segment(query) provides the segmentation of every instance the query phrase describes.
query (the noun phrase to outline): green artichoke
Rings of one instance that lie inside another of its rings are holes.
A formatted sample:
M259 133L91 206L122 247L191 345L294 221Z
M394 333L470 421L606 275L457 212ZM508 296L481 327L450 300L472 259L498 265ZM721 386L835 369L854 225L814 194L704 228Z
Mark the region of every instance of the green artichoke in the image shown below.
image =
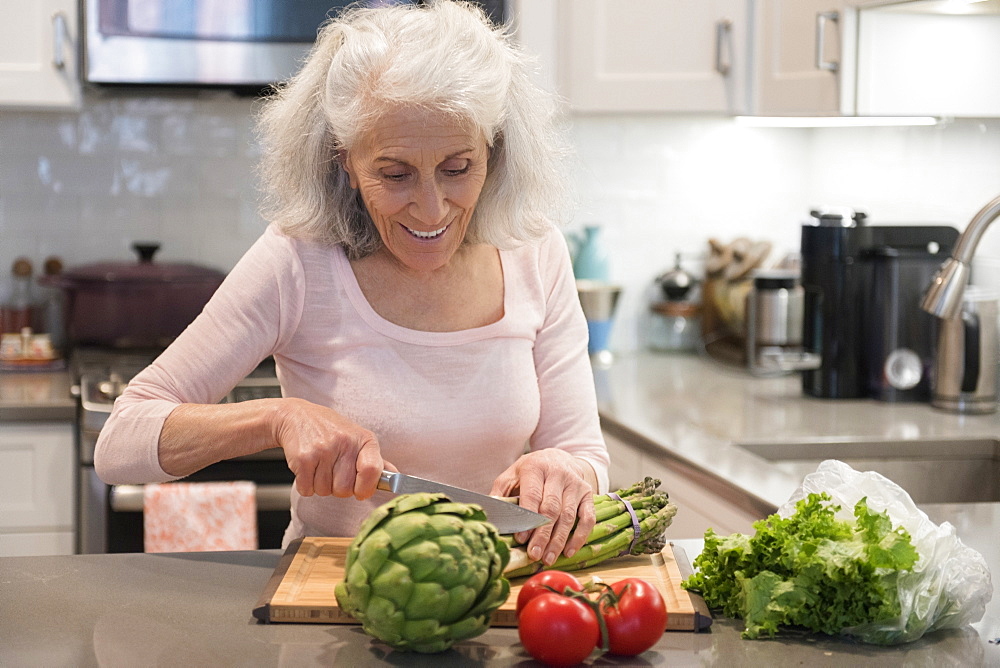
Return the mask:
M506 601L511 587L502 573L509 560L509 549L478 505L450 502L444 494L402 494L373 511L365 521L348 549L345 568L345 580L336 586L335 595L341 609L358 619L367 633L397 649L429 653L444 651L457 641L481 635L488 628L491 614Z

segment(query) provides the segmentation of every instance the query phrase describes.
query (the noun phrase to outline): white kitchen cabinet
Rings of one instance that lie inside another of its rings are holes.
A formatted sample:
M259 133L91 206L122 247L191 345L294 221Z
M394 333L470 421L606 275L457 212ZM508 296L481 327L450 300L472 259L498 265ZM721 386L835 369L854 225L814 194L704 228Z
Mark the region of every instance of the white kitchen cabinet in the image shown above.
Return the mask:
M636 0L626 3L604 0L521 0L515 4L522 44L541 57L542 67L556 72L550 83L564 96L573 110L580 112L659 112L773 115L835 115L845 111L853 114L853 79L845 79L841 74L852 69L857 0Z
M74 550L74 467L75 459L72 422L7 422L0 424L0 556L19 556L53 554L72 554Z
M0 15L4 16L0 24L0 107L12 107L68 109L79 108L81 87L78 78L79 39L78 22L78 8L76 0L0 0Z
M625 4L615 0L562 0L558 6L559 88L575 110L590 112L640 112L644 111L741 113L746 106L747 88L749 0L633 0Z
M849 72L853 62L852 53L854 17L853 3L845 0L760 0L755 11L753 31L754 37L750 111L756 115L837 115L844 111L850 113L854 101L842 91L847 88L842 73Z
M668 539L703 538L706 529L713 528L720 536L737 532L753 534L752 523L768 514L759 509L739 502L735 495L726 495L723 490L725 486L709 479L705 473L666 453L658 454L653 447L641 445L604 431L604 436L611 460L609 475L611 489L620 489L648 476L661 480L661 489L667 492L672 502L679 508L667 532Z

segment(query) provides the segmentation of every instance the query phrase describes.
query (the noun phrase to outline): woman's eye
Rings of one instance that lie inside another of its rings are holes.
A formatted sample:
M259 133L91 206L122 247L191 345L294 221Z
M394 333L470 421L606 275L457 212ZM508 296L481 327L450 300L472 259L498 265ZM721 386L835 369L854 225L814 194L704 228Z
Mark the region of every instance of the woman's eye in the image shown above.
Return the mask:
M469 169L469 161L462 160L460 161L450 161L442 166L442 171L449 176L457 176L466 173Z
M405 180L409 176L409 172L405 171L389 171L387 172L383 172L382 176L387 180L396 182Z

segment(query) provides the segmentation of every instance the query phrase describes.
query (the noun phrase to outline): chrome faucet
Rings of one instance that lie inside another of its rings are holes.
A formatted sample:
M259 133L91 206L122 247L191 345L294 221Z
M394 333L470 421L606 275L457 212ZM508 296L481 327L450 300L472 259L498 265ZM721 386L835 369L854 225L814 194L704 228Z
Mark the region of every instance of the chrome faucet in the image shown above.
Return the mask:
M956 318L960 313L964 291L968 281L974 254L981 238L986 229L1000 214L1000 195L991 201L976 214L958 239L950 256L942 265L935 275L921 302L921 309L944 320Z
M995 297L987 298L982 293L977 300L967 288L972 261L979 242L986 229L1000 214L1000 196L990 202L975 215L956 243L949 258L941 266L923 297L920 308L941 319L934 359L931 404L937 408L964 413L988 413L997 411L997 302Z

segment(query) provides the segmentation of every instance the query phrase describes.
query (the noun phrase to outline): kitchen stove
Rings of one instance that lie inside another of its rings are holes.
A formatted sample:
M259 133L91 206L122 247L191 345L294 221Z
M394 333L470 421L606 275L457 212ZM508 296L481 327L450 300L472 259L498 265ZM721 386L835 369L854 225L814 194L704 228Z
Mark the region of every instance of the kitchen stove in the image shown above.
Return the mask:
M77 411L76 447L78 463L77 497L77 553L143 552L143 485L106 485L96 474L93 461L97 439L112 410L114 402L135 375L153 361L162 350L80 347L72 351L70 369L74 379L74 391L79 400ZM290 518L290 492L294 477L288 468L280 447L252 455L219 462L184 478L191 482L249 480L257 485L258 539L260 548L278 548ZM228 393L221 403L227 403L282 396L270 357Z

